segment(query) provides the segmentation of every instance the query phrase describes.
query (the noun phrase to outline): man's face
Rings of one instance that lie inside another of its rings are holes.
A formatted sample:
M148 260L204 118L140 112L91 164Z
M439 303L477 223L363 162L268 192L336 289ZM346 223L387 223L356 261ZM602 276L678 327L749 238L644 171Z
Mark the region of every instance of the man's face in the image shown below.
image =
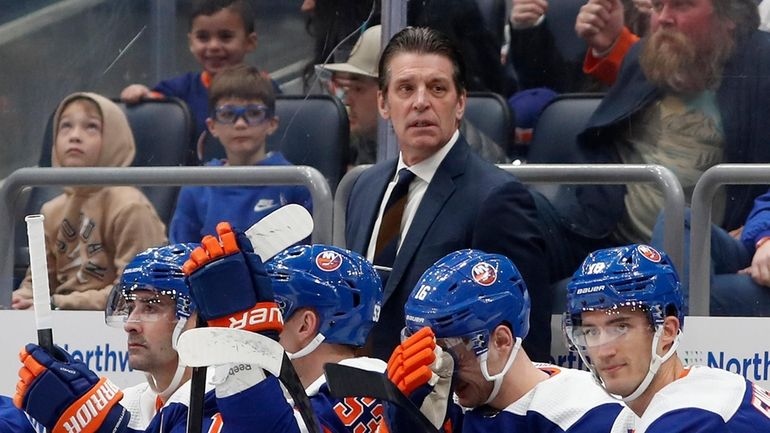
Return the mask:
M399 143L401 153L407 165L413 165L431 156L447 143L457 129L464 113L466 94L459 94L453 79L453 65L447 57L433 54L401 53L395 55L388 64L388 84L386 92L378 92L378 103L380 114L386 119L390 119Z
M650 364L653 332L646 313L626 307L616 309L587 312L582 313L582 321L581 332L588 348L588 354L598 374L604 382L607 390L614 395L627 396L633 393L647 374Z
M487 381L482 374L479 359L471 349L463 345L457 345L447 349L451 353L455 363L455 372L453 377L455 385L455 393L458 399L459 404L467 408L474 408L483 405L492 392L493 386L492 382Z
M174 371L177 366L177 353L172 346L172 335L177 322L176 313L176 303L170 296L157 294L151 291L136 291L134 300L129 302L131 312L124 326L127 337L129 357L129 366L134 369L154 374L161 371Z
M376 140L378 117L377 101L378 85L377 79L356 74L340 73L334 73L334 84L344 91L343 102L348 109L348 115L351 133L365 138L371 140Z
M732 52L734 24L730 21L720 18L713 9L712 0L654 0L650 28L650 37L642 53L640 61L648 77L653 83L666 85L676 91L688 93L701 91L713 84L712 82L719 74L726 59Z
M242 63L245 56L256 48L257 38L255 33L247 34L241 16L235 11L230 8L225 8L209 16L201 15L194 18L192 22L192 27L188 35L189 49L203 69L213 76L224 69Z

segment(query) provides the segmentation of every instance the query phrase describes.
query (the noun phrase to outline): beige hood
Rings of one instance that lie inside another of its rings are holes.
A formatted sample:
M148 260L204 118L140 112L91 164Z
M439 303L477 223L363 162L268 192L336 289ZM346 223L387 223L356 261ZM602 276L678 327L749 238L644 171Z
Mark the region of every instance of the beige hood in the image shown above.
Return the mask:
M55 146L58 127L63 107L73 99L84 98L93 101L100 109L102 117L102 148L96 166L105 167L126 167L131 165L135 156L135 144L132 132L125 115L118 105L106 98L98 94L86 92L78 92L68 96L60 103L55 112L53 134L53 146ZM52 151L52 167L60 167L56 152Z

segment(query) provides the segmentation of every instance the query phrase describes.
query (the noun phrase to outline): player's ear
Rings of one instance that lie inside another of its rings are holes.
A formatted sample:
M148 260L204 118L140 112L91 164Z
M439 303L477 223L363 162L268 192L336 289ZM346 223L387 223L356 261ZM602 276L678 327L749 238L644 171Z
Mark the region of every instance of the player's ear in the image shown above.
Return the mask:
M671 346L675 340L679 332L681 326L678 317L674 316L667 316L662 324L663 330L660 337L659 342L659 347L663 351L660 353L665 353Z

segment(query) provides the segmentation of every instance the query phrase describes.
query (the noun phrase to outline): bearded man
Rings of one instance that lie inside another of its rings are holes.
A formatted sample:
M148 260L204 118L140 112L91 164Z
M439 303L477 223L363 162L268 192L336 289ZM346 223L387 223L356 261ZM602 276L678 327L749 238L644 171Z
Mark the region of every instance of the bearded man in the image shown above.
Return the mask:
M614 83L578 138L579 145L589 161L599 163L660 164L673 170L683 187L688 203L697 180L705 170L721 162L770 162L767 125L770 111L770 34L758 31L759 19L755 0L653 0L649 35L629 47L635 39L623 26L620 0L590 0L583 8L576 23L576 29L590 47L584 70L595 73L603 68L602 62L616 65L623 61ZM625 186L583 186L575 188L562 188L557 199L540 208L558 229L559 249L548 248L563 256L552 259L561 269L553 271L556 277L568 276L590 250L611 245L650 241L653 229L664 202L662 193L653 184L632 184ZM753 199L764 191L764 187L730 186L714 202L715 221L730 230L742 225L752 206Z

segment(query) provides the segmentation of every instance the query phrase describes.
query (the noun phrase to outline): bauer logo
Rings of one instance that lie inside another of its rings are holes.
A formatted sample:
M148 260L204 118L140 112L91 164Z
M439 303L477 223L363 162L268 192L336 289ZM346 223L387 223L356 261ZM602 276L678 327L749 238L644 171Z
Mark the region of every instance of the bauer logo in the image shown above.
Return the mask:
M581 288L576 291L576 295L592 293L601 291L606 287L603 285L599 285L597 286L593 286L585 288Z
M491 265L485 262L482 262L475 265L472 269L472 277L475 282L483 286L488 286L492 284L496 281L497 277L497 273L495 268Z
M638 245L637 249L644 257L653 262L656 263L660 262L662 258L659 252L653 248L647 245Z
M327 272L331 272L339 269L342 264L343 259L341 255L334 251L327 250L318 254L315 261L318 268L322 270Z

